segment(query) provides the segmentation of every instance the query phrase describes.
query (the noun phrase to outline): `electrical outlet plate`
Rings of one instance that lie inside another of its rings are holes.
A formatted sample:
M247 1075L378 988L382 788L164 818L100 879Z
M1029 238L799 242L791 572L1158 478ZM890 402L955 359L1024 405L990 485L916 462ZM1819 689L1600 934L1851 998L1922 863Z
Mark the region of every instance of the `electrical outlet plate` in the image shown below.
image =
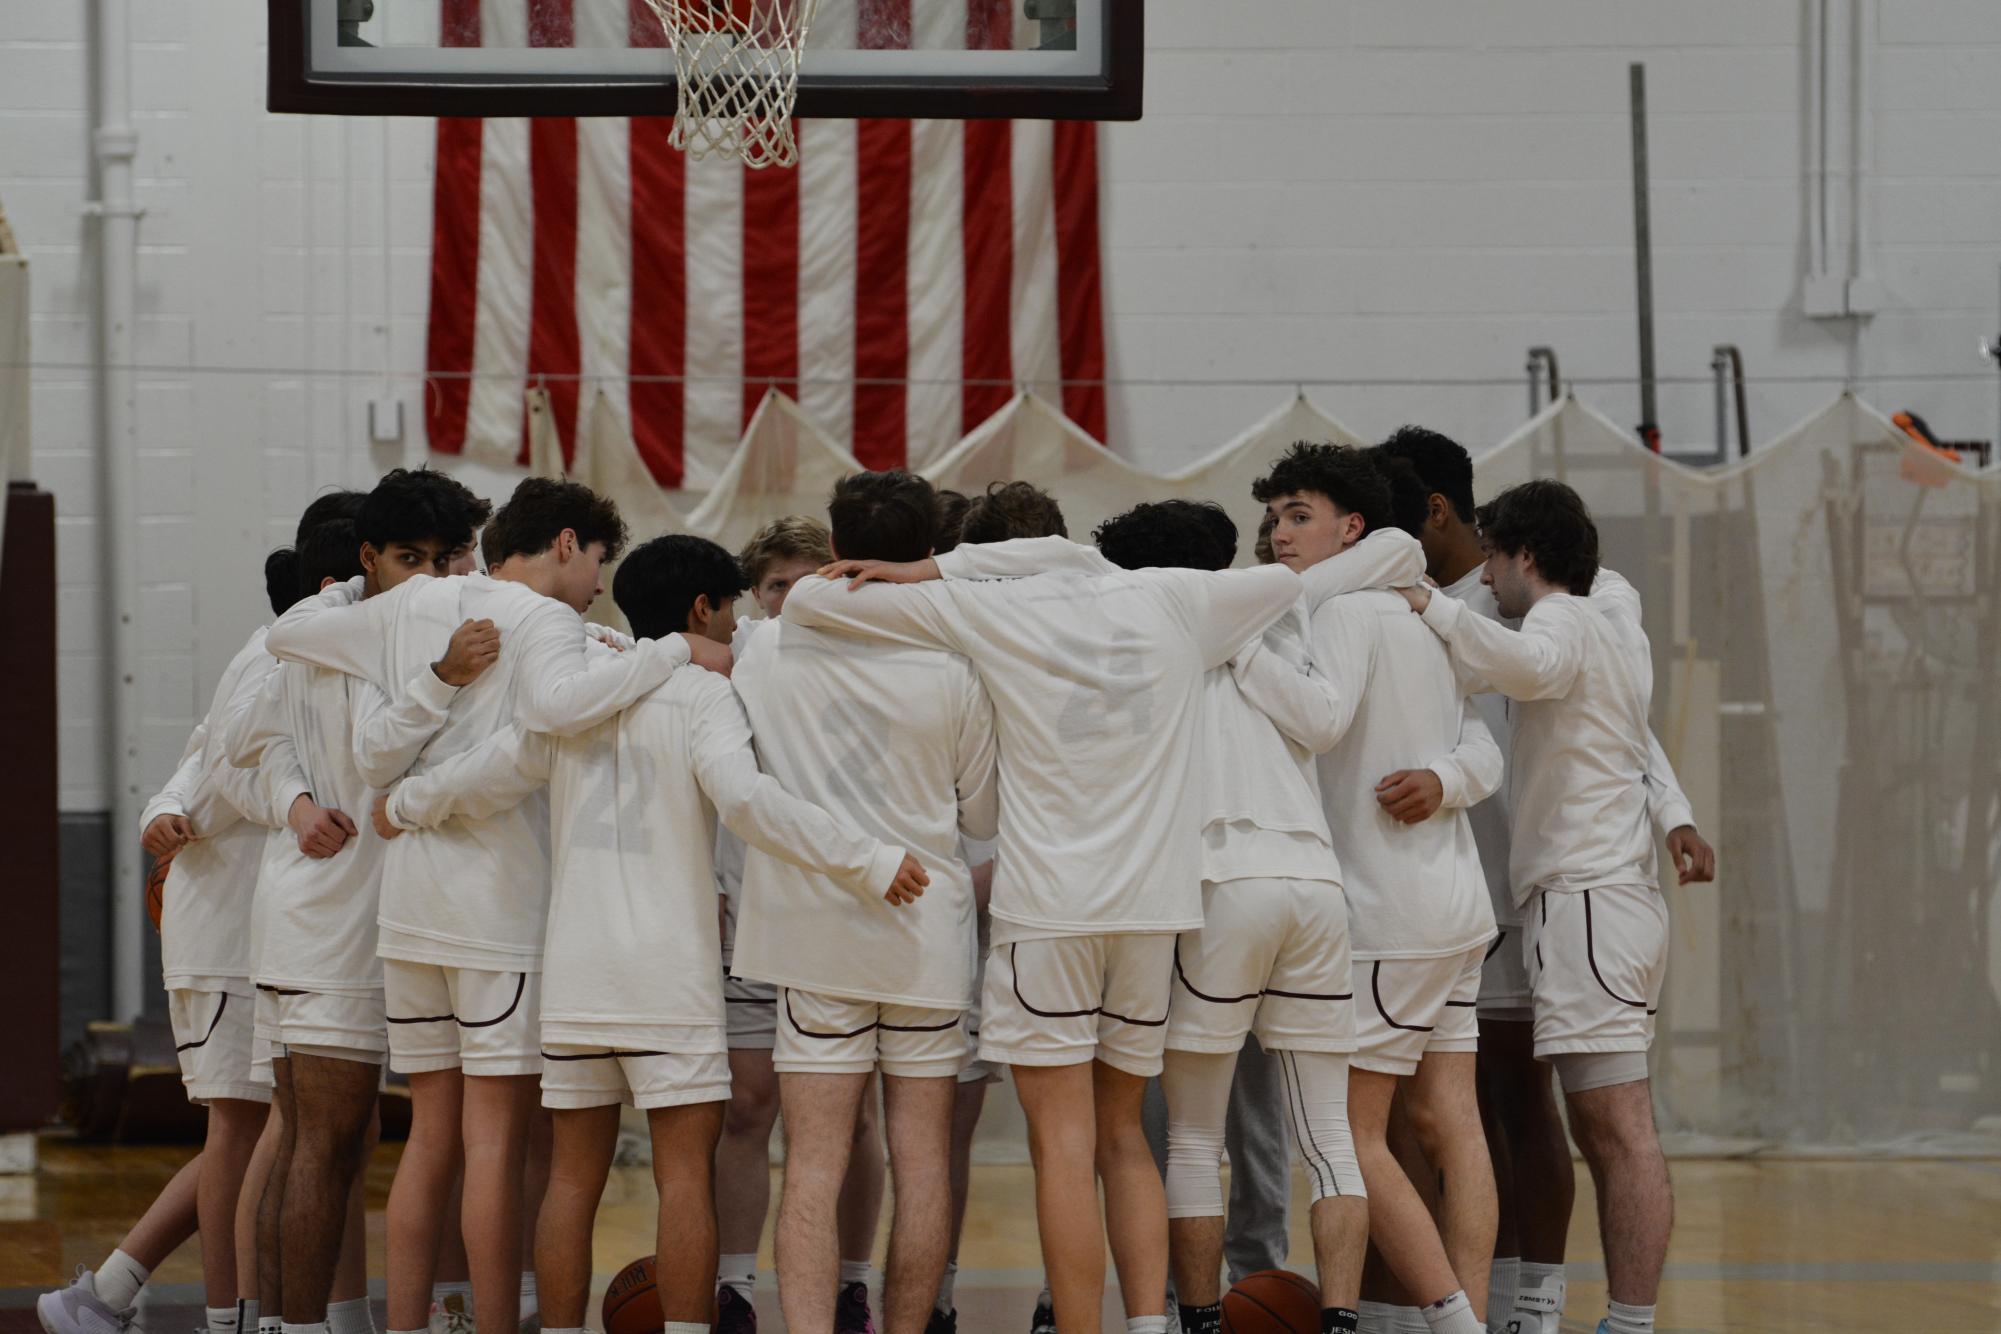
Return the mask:
M382 444L393 444L401 442L404 434L403 421L403 405L401 401L393 398L372 399L368 405L368 414L371 443Z
M1803 292L1803 311L1810 318L1842 318L1849 314L1847 299L1847 280L1839 275L1829 274L1809 274L1805 280Z

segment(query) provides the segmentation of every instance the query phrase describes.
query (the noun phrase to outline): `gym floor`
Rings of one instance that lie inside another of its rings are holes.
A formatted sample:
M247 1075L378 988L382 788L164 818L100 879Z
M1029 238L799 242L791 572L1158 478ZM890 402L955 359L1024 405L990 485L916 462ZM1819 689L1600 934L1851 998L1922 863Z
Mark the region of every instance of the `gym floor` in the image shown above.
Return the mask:
M1661 1303L1661 1331L1871 1329L1901 1331L2001 1331L2001 1161L1680 1160L1673 1164L1679 1215ZM192 1150L180 1148L82 1146L48 1137L37 1176L0 1179L0 1334L35 1334L34 1293L63 1282L78 1264L97 1264ZM1028 1167L977 1166L958 1287L962 1334L1022 1334L1040 1281ZM600 1287L628 1261L651 1248L654 1195L644 1168L617 1168L598 1219L595 1250ZM200 1325L199 1248L190 1244L156 1274L140 1325L156 1334L181 1334ZM1589 1180L1581 1171L1572 1233L1569 1330L1591 1330L1605 1302ZM382 1274L382 1210L398 1151L390 1145L377 1154L370 1172L370 1273ZM766 1334L782 1333L767 1233L758 1305ZM1302 1196L1295 1201L1292 1268L1311 1274Z

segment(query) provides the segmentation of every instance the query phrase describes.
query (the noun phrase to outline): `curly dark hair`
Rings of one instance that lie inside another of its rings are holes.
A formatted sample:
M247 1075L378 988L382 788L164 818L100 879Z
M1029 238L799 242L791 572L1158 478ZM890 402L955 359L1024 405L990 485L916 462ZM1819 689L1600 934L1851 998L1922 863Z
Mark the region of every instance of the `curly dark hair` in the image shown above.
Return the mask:
M391 543L411 543L432 539L442 541L449 551L471 546L477 532L492 514L492 505L452 477L427 468L397 469L386 474L362 502L355 522L359 540L383 552Z
M1052 495L1024 481L994 482L969 504L960 532L960 543L988 543L1023 537L1068 536L1060 507Z
M1541 478L1509 488L1475 511L1481 539L1489 548L1511 556L1526 551L1534 561L1536 572L1543 580L1580 597L1589 595L1600 565L1599 533L1578 492L1561 482Z
M955 490L940 489L936 492L939 509L939 525L933 544L933 554L942 554L955 548L961 540L961 532L966 515L971 503L967 496Z
M1395 525L1390 482L1362 449L1335 444L1300 441L1291 446L1266 475L1253 484L1252 496L1263 504L1293 494L1308 493L1321 495L1342 511L1363 516L1366 531Z
M1427 494L1443 495L1461 522L1475 522L1474 478L1471 457L1461 445L1439 432L1415 425L1404 425L1380 445L1382 451L1411 463Z
M1225 569L1235 560L1235 525L1215 504L1175 499L1141 504L1100 524L1092 536L1104 557L1125 569L1164 568Z
M606 562L616 560L627 542L627 529L614 502L577 483L533 476L524 480L486 526L481 539L483 557L490 568L516 555L533 556L548 550L564 530L573 530L580 548L602 542Z
M656 639L688 629L688 619L697 597L706 593L713 608L735 601L751 584L736 556L709 540L691 535L679 534L659 537L639 545L620 565L613 579L612 596L637 638Z
M921 560L932 553L939 526L938 496L929 480L901 469L855 473L838 481L827 506L834 548L843 559L870 559L903 562Z
M1378 446L1365 451L1370 460L1383 474L1391 488L1392 521L1396 527L1415 537L1421 537L1429 514L1429 493L1413 465L1406 459L1386 452L1383 447Z

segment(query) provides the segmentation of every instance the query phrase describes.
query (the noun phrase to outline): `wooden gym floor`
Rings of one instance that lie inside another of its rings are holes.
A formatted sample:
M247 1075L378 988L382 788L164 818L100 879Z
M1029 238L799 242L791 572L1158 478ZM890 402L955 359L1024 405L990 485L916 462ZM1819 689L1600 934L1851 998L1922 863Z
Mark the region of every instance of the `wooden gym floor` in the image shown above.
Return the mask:
M1894 1331L2001 1331L2001 1161L1750 1161L1680 1160L1672 1165L1680 1214L1661 1305L1660 1329L1666 1331L1868 1329ZM184 1149L84 1147L49 1137L37 1176L0 1179L0 1334L34 1334L33 1295L66 1280L77 1264L97 1264L190 1151ZM1040 1276L1027 1167L978 1166L958 1285L962 1334L1024 1334ZM608 1189L595 1234L600 1283L650 1246L654 1194L645 1169L620 1168ZM1590 1331L1603 1309L1604 1292L1589 1181L1581 1171L1572 1239L1568 1329ZM184 1334L200 1325L199 1246L190 1244L164 1266L142 1324L158 1334ZM395 1148L385 1147L371 1166L371 1274L382 1274L382 1207L395 1162ZM767 1232L758 1303L766 1334L781 1331ZM1312 1272L1302 1197L1295 1205L1292 1268Z

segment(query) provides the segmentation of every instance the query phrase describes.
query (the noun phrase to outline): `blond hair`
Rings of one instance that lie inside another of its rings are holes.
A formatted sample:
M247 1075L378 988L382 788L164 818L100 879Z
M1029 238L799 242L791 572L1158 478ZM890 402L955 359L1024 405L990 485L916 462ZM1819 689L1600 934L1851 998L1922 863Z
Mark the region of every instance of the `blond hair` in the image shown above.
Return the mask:
M781 559L806 559L823 565L833 560L830 531L824 523L805 515L787 515L771 522L754 534L739 553L738 560L752 586L759 584L770 567Z

